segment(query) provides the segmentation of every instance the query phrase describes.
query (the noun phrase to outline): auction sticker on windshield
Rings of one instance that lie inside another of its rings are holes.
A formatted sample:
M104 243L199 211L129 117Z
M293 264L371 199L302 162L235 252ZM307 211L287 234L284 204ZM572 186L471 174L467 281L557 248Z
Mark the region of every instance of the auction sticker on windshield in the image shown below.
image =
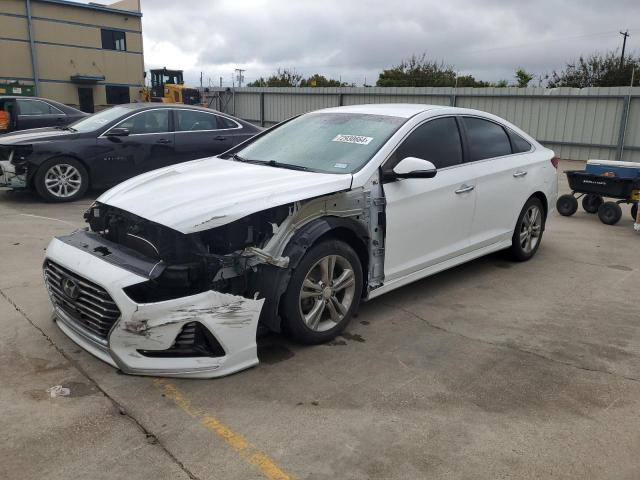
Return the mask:
M335 142L351 143L367 145L374 139L371 137L361 136L357 135L339 134L331 140Z

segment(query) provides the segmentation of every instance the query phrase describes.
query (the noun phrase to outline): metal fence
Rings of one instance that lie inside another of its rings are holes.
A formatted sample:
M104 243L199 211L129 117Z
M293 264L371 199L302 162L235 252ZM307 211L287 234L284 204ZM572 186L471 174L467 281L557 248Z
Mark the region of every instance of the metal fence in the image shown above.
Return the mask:
M519 126L565 159L620 159L640 162L640 87L606 87L581 89L565 88L550 89L540 88L445 88L413 87L279 88L256 88L246 87L234 89L213 88L209 94L212 107L263 126L269 126L295 115L327 107L373 103L417 103L447 105L477 109L493 113Z

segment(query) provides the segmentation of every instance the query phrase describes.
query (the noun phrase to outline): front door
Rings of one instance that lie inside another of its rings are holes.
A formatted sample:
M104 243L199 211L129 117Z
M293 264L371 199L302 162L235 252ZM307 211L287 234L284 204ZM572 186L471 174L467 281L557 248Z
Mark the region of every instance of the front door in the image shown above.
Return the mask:
M473 165L464 163L461 138L456 117L441 117L426 122L415 129L403 142L385 165L383 170L392 169L402 158L415 157L431 161L438 170L434 178L397 179L384 183L384 191L386 202L385 281L392 281L465 253L469 250L469 241L476 200L475 183L476 179Z
M94 113L94 101L93 88L89 87L79 87L78 90L79 107L81 111L88 113Z
M113 184L142 173L175 163L174 134L170 130L170 110L166 108L147 110L134 114L111 128L125 129L129 134L125 136L110 136L108 131L101 135L97 140L99 156L96 160L97 170L95 174L103 185Z

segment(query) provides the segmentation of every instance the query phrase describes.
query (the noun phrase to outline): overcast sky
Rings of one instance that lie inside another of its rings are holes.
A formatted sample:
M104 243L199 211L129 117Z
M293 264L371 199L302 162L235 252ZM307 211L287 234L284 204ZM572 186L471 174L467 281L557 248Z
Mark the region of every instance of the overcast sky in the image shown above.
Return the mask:
M581 54L620 48L622 39L620 29L630 29L627 50L640 54L640 0L460 0L453 2L442 0L296 0L142 0L145 61L148 68L165 66L185 70L187 84L197 84L201 70L205 79L217 85L222 75L224 85L231 85L233 68L245 68L246 81L269 75L278 67L291 68L306 76L316 72L348 82L375 84L379 72L416 53L454 65L461 73L474 75L478 79L492 81L503 79L513 80L513 71L520 66L538 75L548 73Z

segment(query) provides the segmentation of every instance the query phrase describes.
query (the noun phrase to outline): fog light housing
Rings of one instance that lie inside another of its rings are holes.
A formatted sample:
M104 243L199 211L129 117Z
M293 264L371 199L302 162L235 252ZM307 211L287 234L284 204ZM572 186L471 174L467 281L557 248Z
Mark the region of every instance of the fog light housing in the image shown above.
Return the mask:
M141 354L145 356L159 358L163 357L167 358L176 357L222 357L226 355L224 349L210 331L199 322L189 322L184 325L181 331L176 338L173 345L169 349L161 350L136 350Z

